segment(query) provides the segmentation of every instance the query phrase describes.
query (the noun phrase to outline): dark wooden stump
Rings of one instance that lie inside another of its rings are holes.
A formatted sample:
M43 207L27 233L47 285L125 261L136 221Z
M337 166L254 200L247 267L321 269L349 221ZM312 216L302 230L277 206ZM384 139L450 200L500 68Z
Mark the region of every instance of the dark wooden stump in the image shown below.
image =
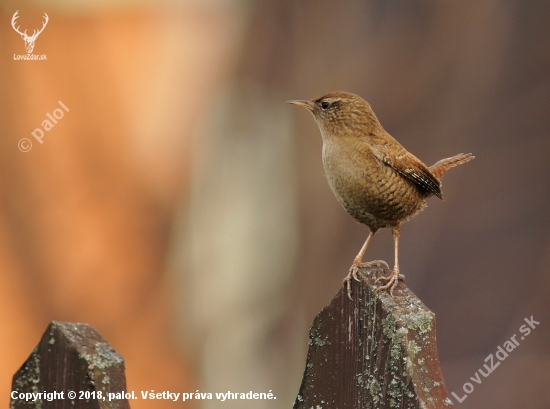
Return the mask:
M27 360L14 376L12 384L11 409L115 409L130 409L129 402L120 394L117 399L112 395L109 401L109 393L123 393L126 387L123 358L102 338L96 330L85 324L62 323L53 321L49 326L39 343ZM43 394L34 401L34 395L28 400L23 394ZM75 392L74 398L69 397L69 392Z
M394 291L393 298L386 293L373 295L377 270L361 273L362 282L353 282L353 302L347 296L347 292L342 289L320 313L315 319L310 330L307 361L300 390L293 409L338 409L351 408L355 409L402 408L452 408L441 373L436 344L435 316L401 281Z

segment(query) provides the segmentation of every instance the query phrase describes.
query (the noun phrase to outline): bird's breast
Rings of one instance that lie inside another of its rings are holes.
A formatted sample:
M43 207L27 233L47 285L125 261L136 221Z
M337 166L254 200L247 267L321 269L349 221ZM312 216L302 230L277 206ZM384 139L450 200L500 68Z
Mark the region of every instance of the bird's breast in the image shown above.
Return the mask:
M421 192L415 185L378 160L366 144L341 144L336 141L324 140L323 147L323 163L329 184L337 199L353 218L373 229L377 229L396 225L412 217L424 207L426 201Z

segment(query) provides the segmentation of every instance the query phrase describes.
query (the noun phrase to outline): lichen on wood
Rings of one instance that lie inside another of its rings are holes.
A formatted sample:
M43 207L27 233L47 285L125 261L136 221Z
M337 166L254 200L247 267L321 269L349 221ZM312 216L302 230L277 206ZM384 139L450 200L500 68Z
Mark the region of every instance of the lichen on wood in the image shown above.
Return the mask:
M91 409L130 409L127 399L108 400L108 394L125 391L126 387L124 361L95 329L85 324L65 323L53 321L49 326L40 341L26 361L13 377L12 389L19 397L20 393L45 393L57 392L62 394L51 400L41 398L29 400L19 398L11 399L10 409L41 409L68 408ZM68 396L70 391L75 392L74 399Z
M401 282L397 287L392 298L385 292L375 295L376 269L360 273L362 281L353 283L353 300L348 299L346 290L341 290L314 320L310 330L308 356L300 390L293 409L344 409L419 408L447 409L452 407L442 378L436 346L435 315Z

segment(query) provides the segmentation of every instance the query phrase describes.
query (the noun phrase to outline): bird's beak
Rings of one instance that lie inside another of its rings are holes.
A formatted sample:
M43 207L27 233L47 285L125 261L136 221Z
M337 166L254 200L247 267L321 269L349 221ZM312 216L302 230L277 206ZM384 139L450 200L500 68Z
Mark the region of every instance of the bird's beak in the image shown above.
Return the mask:
M303 100L289 100L291 101L287 101L287 103L303 107L307 109L312 110L312 108L310 102L311 101Z

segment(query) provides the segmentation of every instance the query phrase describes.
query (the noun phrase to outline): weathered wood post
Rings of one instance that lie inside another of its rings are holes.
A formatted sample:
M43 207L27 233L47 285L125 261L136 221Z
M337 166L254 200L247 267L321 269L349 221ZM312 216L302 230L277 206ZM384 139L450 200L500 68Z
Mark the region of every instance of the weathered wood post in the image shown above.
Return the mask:
M342 289L320 313L314 320L310 330L308 355L301 386L293 409L338 409L351 408L356 409L413 408L448 409L453 407L446 390L440 368L436 344L435 316L403 283L399 283L392 298L384 292L374 296L374 282L380 270L361 271L362 283L353 282L353 302L347 296L347 292Z
M126 384L123 360L95 329L85 324L64 323L52 321L40 341L24 364L16 373L13 378L10 409L58 409L67 408L90 409L129 409L130 407L124 395ZM118 395L111 395L109 400L109 393Z

